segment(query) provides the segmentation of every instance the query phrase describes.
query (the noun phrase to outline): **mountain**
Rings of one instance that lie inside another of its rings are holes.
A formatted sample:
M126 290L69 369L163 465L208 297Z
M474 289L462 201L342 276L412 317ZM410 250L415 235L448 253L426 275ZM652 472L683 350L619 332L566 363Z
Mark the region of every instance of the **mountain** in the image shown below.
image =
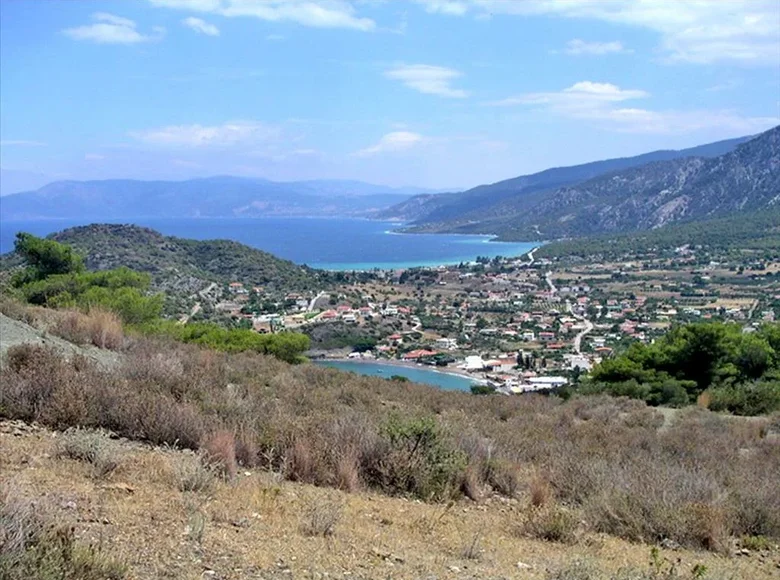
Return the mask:
M684 157L663 161L656 161L620 171L613 171L588 180L552 189L525 190L518 194L495 197L481 209L438 221L431 221L430 214L416 223L415 231L473 233L493 233L506 240L557 239L615 232L652 229L671 223L695 221L725 216L737 212L760 211L780 205L780 125L736 146L733 150L714 157ZM706 146L702 153L717 151L717 147Z
M496 208L502 201L578 183L612 172L645 165L654 162L671 160L689 157L716 157L732 151L752 137L741 137L681 150L662 150L631 157L598 161L575 166L548 169L538 173L514 178L487 185L479 186L463 192L444 195L419 195L378 213L376 217L384 219L395 219L423 224L447 223L451 221L462 223L484 220L487 215L501 215Z
M124 266L151 274L156 287L168 289L185 286L198 286L197 281L228 283L236 281L249 285L257 285L280 290L300 290L320 288L325 282L327 274L274 256L233 241L225 240L198 241L165 236L154 230L133 225L93 224L64 230L49 237L59 242L71 245L84 256L87 268L91 270L104 270Z
M272 216L360 216L400 202L412 195L427 191L419 188L393 188L354 181L325 180L293 182L275 182L266 180L224 176L183 181L142 181L132 180L60 181L51 183L37 190L9 195L0 198L0 219L11 220L59 218L124 219L131 217L249 217Z

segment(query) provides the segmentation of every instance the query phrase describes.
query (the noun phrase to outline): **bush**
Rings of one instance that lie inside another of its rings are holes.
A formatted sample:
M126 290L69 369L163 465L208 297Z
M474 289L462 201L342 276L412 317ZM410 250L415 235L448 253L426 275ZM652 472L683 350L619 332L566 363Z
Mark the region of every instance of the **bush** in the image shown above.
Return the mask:
M421 499L439 501L446 500L459 493L460 486L467 464L467 459L464 453L450 445L435 420L429 417L406 419L394 414L383 426L381 432L386 448L384 457L377 469L381 486L390 491L409 493Z
M112 473L118 466L117 449L106 433L99 431L92 431L80 428L68 429L58 441L58 454L62 457L88 462L92 467L93 477L102 478Z
M52 333L76 344L91 344L100 348L116 350L122 347L124 340L124 335L121 321L117 315L112 312L96 308L86 314L76 311L69 311L63 314L51 330Z
M18 494L11 495L10 489L0 490L0 578L11 580L59 580L65 578L83 580L121 580L127 577L127 569L124 564L102 552L100 548L80 543L75 540L73 527L57 520L43 509L38 502L34 503L23 500Z
M334 534L337 525L341 519L343 512L343 508L342 504L334 500L329 499L324 501L313 501L305 510L301 519L299 529L303 535L313 537L329 537Z
M765 414L769 414L780 409L780 380L764 380L738 385L718 387L713 388L709 390L709 409L716 412L725 411L738 415L752 416Z
M536 539L567 544L574 544L577 540L578 519L572 512L557 505L550 505L529 510L528 517L520 529L522 534Z
M236 444L234 435L230 432L225 430L221 430L207 435L201 444L204 460L225 478L234 479L237 473Z
M177 488L183 492L199 492L208 491L214 483L215 479L215 474L213 468L200 456L195 456L184 456L176 459L174 465L174 475Z

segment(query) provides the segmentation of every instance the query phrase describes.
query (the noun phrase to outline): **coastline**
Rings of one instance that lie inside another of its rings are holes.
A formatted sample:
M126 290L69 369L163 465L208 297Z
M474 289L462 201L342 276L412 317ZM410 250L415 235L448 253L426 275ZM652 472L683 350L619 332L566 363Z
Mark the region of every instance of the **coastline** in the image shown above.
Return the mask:
M321 361L336 362L344 362L360 364L370 364L427 371L471 380L475 383L482 384L486 384L488 380L484 377L478 377L459 369L440 370L440 367L424 365L408 361L403 361L395 359L353 359L341 357L335 357L333 358L325 357L314 359L311 362Z

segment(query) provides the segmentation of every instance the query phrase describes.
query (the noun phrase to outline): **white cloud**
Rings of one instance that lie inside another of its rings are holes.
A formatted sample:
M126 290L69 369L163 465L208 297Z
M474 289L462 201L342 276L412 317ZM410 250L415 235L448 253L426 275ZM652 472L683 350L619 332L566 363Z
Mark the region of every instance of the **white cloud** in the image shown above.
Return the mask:
M616 53L631 52L624 47L622 43L618 41L604 42L589 42L578 39L573 39L567 43L566 47L563 52L570 55L603 55Z
M645 91L634 89L623 89L613 84L582 81L558 92L541 92L524 94L486 104L494 106L526 106L568 119L591 122L602 128L619 132L636 133L686 133L715 128L746 134L762 131L780 123L778 117L749 117L730 110L719 110L657 111L641 108L621 106L622 102L650 97Z
M182 20L182 24L187 27L198 33L210 36L219 36L220 32L218 28L214 25L206 22L199 18L193 17L189 17Z
M39 141L31 140L0 140L0 146L4 147L7 146L29 146L33 147L46 146L47 144L43 142Z
M417 133L406 131L397 131L386 134L374 145L358 151L355 155L362 157L367 157L382 153L406 151L424 142L426 138Z
M462 76L460 72L450 68L428 65L419 64L415 65L401 65L385 71L384 76L391 79L400 81L405 85L422 93L451 98L464 98L468 96L467 92L461 89L456 89L451 86L452 81Z
M599 20L611 23L651 29L659 34L661 48L669 61L708 64L718 62L774 66L780 62L780 2L773 0L625 0L415 0L429 11L457 15L472 13L476 16L516 15L520 16L541 15L556 17Z
M64 29L62 32L67 36L75 40L86 41L102 44L133 44L159 40L164 36L165 30L160 27L152 27L153 34L142 34L137 29L136 23L132 20L108 13L98 12L91 15L93 23L77 27Z
M323 28L343 28L368 31L376 29L376 23L368 18L357 16L353 5L345 0L179 0L149 0L154 6L176 9L184 9L197 12L216 14L227 17L252 17L271 22L293 22L305 26Z
M265 124L253 121L237 121L214 126L205 126L197 124L168 126L146 130L130 132L130 136L141 141L154 145L177 147L221 147L262 142L278 138L280 134L280 129Z

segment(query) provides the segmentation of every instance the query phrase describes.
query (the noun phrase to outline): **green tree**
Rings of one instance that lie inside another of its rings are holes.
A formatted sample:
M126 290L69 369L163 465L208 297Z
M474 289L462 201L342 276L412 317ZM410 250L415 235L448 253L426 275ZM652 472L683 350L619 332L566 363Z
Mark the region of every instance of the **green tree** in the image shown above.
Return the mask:
M17 286L31 281L40 280L52 275L78 273L84 271L84 264L82 258L70 246L51 240L40 238L25 232L16 233L15 250L24 260L28 267L21 277L17 278Z

